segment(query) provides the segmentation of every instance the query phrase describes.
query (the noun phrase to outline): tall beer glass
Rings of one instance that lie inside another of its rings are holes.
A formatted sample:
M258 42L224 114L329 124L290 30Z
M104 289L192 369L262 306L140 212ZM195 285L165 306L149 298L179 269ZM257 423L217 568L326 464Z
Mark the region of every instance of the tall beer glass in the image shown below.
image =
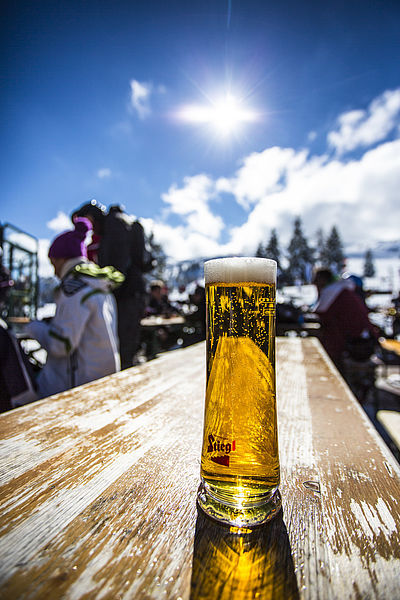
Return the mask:
M238 527L251 527L268 521L280 510L281 502L278 486L280 480L275 389L275 311L276 261L260 258L227 258L207 261L205 267L207 310L207 379L203 444L201 462L201 484L198 496L198 504L211 518Z

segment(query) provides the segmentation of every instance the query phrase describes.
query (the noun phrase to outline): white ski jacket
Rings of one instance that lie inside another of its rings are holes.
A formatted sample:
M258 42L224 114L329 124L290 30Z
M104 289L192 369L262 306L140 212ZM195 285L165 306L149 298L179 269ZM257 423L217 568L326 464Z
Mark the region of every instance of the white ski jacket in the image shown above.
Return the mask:
M65 266L61 284L56 293L56 312L54 318L48 323L41 321L32 321L25 330L32 338L36 339L47 352L47 361L39 375L37 383L40 398L46 397L110 374L120 370L120 361L118 347L116 305L112 290L124 279L122 274L110 267L101 268L81 257L67 262Z

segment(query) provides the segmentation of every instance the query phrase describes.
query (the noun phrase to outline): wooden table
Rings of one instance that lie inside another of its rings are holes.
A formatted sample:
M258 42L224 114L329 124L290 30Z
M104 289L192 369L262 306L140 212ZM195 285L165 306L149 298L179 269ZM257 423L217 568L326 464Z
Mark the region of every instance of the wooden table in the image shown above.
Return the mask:
M145 350L146 359L150 360L156 357L159 353L167 350L176 345L177 339L181 337L185 321L184 317L177 315L166 316L155 315L146 317L141 320L141 343Z
M177 325L181 326L186 322L183 316L177 315L173 315L169 317L161 316L152 316L146 317L141 320L141 326L144 327L158 328L164 326L173 326Z
M202 428L204 388L204 344L172 352L146 364L0 416L1 450L0 598L8 599L176 599L265 599L269 598L356 599L384 598L390 600L400 597L400 474L399 467L314 338L280 338L277 345L279 427L283 512L265 527L240 535L205 518L196 508Z

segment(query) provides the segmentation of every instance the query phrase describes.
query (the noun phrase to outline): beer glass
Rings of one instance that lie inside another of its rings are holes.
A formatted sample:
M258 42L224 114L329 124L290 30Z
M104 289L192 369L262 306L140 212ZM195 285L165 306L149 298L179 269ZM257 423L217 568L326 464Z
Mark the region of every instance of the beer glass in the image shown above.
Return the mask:
M201 461L201 484L197 499L202 511L218 521L238 527L251 527L267 522L280 510L281 502L278 486L280 479L275 388L275 313L276 261L262 258L225 258L207 261L204 266L207 307L207 379L203 443Z

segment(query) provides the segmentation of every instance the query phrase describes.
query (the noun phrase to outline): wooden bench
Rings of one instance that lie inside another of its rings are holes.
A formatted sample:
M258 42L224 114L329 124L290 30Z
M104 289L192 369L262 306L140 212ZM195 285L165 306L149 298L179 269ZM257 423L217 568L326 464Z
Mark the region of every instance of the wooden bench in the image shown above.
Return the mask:
M0 597L6 599L192 599L370 599L393 599L400 597L400 471L398 465L328 359L316 338L281 338L277 340L277 373L282 511L269 525L240 535L205 518L196 508L196 492L198 488L204 400L205 361L203 344L168 353L151 362L2 415L0 419Z

